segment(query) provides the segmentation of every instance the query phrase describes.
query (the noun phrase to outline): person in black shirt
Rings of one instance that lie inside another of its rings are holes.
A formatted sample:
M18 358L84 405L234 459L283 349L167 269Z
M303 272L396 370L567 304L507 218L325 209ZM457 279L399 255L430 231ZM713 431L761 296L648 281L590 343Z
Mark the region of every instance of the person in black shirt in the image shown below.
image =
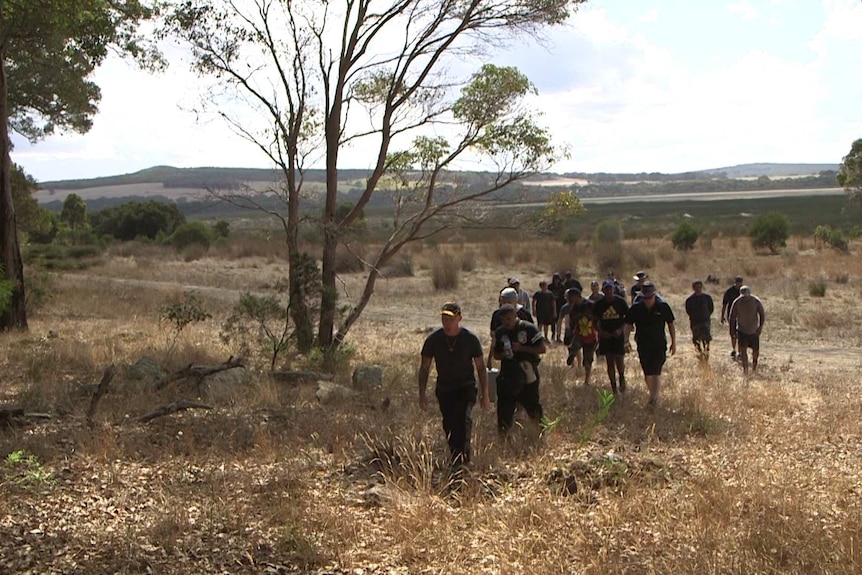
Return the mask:
M548 285L546 281L540 281L540 290L534 293L532 298L533 308L533 315L536 321L536 324L543 333L543 335L547 340L550 327L557 323L557 312L556 299L553 293L548 290Z
M447 437L453 469L457 470L470 461L470 442L472 427L472 410L477 398L476 373L481 387L481 409L490 410L487 376L481 344L478 337L467 329L460 326L462 316L460 305L456 303L447 303L442 306L441 313L442 328L438 328L427 337L422 347L420 368L418 373L419 395L419 405L422 410L428 410L426 391L432 359L436 366L437 378L435 393L439 403L444 431Z
M692 285L693 293L688 296L685 301L685 310L689 317L693 343L697 353L702 358L708 361L711 336L711 316L714 311L714 303L712 297L703 291L703 281L695 280Z
M608 375L613 393L617 394L617 372L619 375L619 391L624 393L626 389L625 371L624 320L629 308L625 298L615 295L615 284L613 280L605 280L602 286L604 297L594 302L593 313L596 318L599 338L597 355L604 355L606 359Z
M565 286L559 273L553 272L552 280L548 287L550 291L554 294L556 300L557 318L561 317L560 311L563 305L565 305L566 301L565 293L567 288ZM562 335L557 328L556 324L552 326L552 335L555 342L561 342Z
M519 319L527 322L534 323L534 320L528 309L518 303L518 292L513 288L504 288L501 292L498 300L501 307L506 304L513 306L516 310L516 314ZM495 333L498 327L502 325L501 313L499 308L492 313L490 324L491 343L488 356L487 366L490 370L493 366L495 339Z
M538 425L541 419L543 412L539 396L539 367L540 355L547 351L545 340L536 326L517 317L515 307L505 303L500 309L502 324L496 331L495 338L494 357L501 361L500 373L497 377L497 410L498 430L505 434L513 424L516 405L520 404L525 410L528 416Z
M649 276L646 272L642 271L638 271L633 277L636 283L631 286L630 293L631 299L633 305L635 302L636 296L641 292L643 284Z
M636 328L636 340L639 359L642 367L649 393L648 405L654 406L658 398L662 368L666 360L667 344L665 333L666 324L671 337L670 354L674 356L676 348L676 337L674 323L675 317L667 302L657 300L655 286L648 281L642 287L642 300L630 308L625 319L625 333L626 347L630 349L629 338L632 330Z
M740 296L740 289L743 284L743 276L736 276L734 280L734 284L729 287L725 292L723 296L720 323L723 324L729 319L732 303ZM732 349L730 355L734 360L737 356L737 336L734 326L731 325L729 329Z
M582 291L583 287L581 283L574 277L571 271L567 271L565 274L564 280L563 282L566 289L576 288L580 291Z

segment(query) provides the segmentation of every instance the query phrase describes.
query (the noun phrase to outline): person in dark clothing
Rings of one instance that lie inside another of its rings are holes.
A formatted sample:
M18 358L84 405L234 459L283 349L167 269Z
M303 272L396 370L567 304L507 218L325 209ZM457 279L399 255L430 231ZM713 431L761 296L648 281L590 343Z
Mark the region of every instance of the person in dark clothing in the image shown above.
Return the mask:
M518 319L514 306L505 303L500 309L503 324L496 330L495 339L494 357L501 361L500 373L497 377L497 412L498 428L501 433L506 433L513 425L516 406L521 405L531 419L538 425L541 419L543 412L539 396L539 373L538 366L541 356L547 349L545 339L534 324Z
M592 280L590 286L591 292L588 296L587 299L594 302L604 297L604 295L601 291L599 282L596 280Z
M500 292L499 303L501 307L505 304L509 304L515 308L517 317L522 320L534 324L534 320L528 309L522 306L518 302L518 292L512 288L505 288ZM492 313L490 327L491 343L488 356L487 364L488 370L493 367L495 336L496 329L502 325L502 321L500 309L499 308Z
M557 312L556 299L554 295L548 288L548 283L544 280L539 283L540 290L534 293L532 300L533 304L533 315L536 320L536 324L543 333L543 335L547 340L550 327L557 323Z
M667 302L657 300L655 286L647 281L642 288L642 300L630 308L625 318L625 332L626 348L630 349L629 336L636 327L637 350L649 393L648 406L656 405L659 393L662 369L667 357L667 340L665 334L665 324L671 337L670 354L674 356L676 348L675 317Z
M565 293L567 288L565 286L559 273L554 272L548 288L554 295L557 307L557 317L560 318L560 311L562 307L566 302ZM562 335L557 328L557 324L552 327L552 334L554 342L560 342Z
M610 383L613 393L617 394L617 372L619 376L619 392L626 392L625 367L624 356L625 352L624 343L624 320L629 308L626 300L622 297L615 295L615 284L613 280L605 280L602 286L604 297L594 302L593 313L596 318L599 338L598 355L605 355Z
M708 360L711 337L711 316L714 311L714 303L712 297L703 291L703 281L695 280L692 285L693 293L688 296L685 301L685 310L689 317L693 343L697 353L702 358Z
M732 304L740 296L740 289L743 284L743 276L736 276L734 280L734 284L729 287L724 293L722 301L722 305L720 323L723 325L729 318ZM732 348L730 356L735 360L737 356L737 334L734 326L731 324L729 330Z
M471 455L470 442L472 427L472 410L477 398L476 373L481 387L481 408L486 411L490 409L487 376L481 343L476 335L459 324L462 318L460 305L456 303L447 303L442 306L441 313L442 328L438 328L427 337L422 347L420 368L418 373L419 405L422 410L429 409L426 391L432 360L436 366L437 378L435 392L441 412L443 429L447 437L453 469L458 470L462 465L469 463Z
M647 273L643 271L639 271L632 277L635 281L630 290L630 294L633 305L635 302L636 296L641 292L643 284L647 279L649 277Z
M583 290L583 286L573 275L571 271L567 271L564 278L563 283L566 289L576 288L581 291Z
M567 365L573 366L575 357L580 357L585 371L584 386L589 385L598 337L593 309L594 305L592 301L583 298L580 290L574 288L570 289L572 301L570 305L569 316L569 322L573 336L567 360Z

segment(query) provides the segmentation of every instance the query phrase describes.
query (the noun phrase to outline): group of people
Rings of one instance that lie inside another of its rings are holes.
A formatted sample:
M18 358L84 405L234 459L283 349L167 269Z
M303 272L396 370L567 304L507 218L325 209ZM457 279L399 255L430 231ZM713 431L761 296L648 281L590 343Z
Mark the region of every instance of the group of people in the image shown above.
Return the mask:
M633 278L635 282L628 291L611 271L600 286L598 281L591 282L589 294L584 295L582 285L567 271L564 277L555 272L550 282L542 280L532 297L522 289L518 278L510 278L499 294L499 307L492 315L490 325L491 345L486 360L479 337L461 324L462 315L459 303L449 302L441 307L442 326L427 337L423 345L418 376L420 408L428 408L427 390L432 361L436 367L437 380L435 389L454 467L458 469L470 460L470 439L472 427L472 410L478 398L484 411L490 409L488 374L497 359L501 364L496 377L498 430L504 435L512 427L517 406L522 406L529 418L538 424L543 414L539 393L541 356L547 352L550 342L561 342L568 347L567 365L583 365L585 386L589 384L595 355L604 356L611 389L615 395L626 393L625 354L632 350L630 339L633 333L648 393L647 407L655 406L659 396L662 371L668 352L672 355L676 352L675 314L644 271L639 271ZM738 275L722 298L721 323L729 323L733 358L741 361L745 375L756 369L759 356L759 339L765 320L764 306ZM702 280L692 282L692 293L685 299L685 311L689 318L693 343L698 356L708 359L714 303L712 297L704 292ZM753 350L750 366L747 349Z

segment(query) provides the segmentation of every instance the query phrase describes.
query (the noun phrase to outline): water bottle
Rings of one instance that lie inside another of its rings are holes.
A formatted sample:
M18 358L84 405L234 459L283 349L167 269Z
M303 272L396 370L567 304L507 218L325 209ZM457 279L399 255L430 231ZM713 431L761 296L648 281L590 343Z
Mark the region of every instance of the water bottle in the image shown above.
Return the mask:
M510 359L514 357L514 353L512 347L511 341L507 335L503 335L501 339L503 343L504 350L504 354L506 358Z

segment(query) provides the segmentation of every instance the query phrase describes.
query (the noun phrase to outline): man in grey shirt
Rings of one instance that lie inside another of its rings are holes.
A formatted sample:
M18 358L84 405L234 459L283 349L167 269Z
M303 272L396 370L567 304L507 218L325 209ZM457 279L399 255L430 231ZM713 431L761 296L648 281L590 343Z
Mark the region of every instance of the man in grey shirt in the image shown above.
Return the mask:
M752 371L756 371L759 357L759 339L765 320L765 309L760 299L751 295L751 288L747 285L740 287L740 296L732 303L729 316L729 320L731 332L736 336L739 352L745 375L749 373L749 365L747 349L751 348L752 352L751 365Z

